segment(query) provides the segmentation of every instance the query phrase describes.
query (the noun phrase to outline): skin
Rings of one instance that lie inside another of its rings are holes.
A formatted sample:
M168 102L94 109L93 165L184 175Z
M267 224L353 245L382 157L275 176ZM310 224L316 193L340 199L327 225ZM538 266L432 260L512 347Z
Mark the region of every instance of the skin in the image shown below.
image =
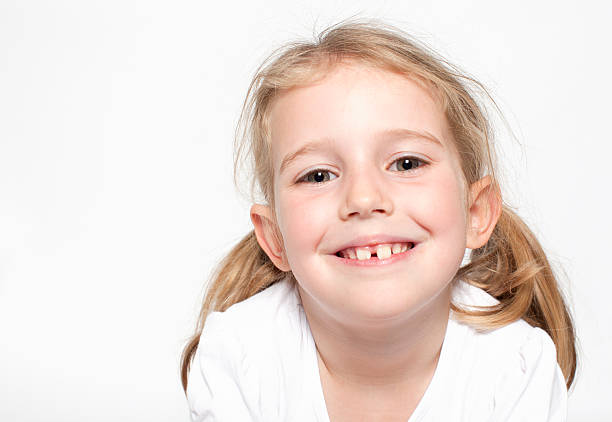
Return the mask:
M320 375L328 412L332 421L354 420L407 420L423 395L435 371L449 316L451 282L461 263L466 248L479 248L488 240L501 212L500 198L490 189L491 179L487 176L466 189L453 139L442 110L429 93L413 81L395 73L347 63L337 67L318 83L285 91L273 103L270 116L274 170L274 209L260 203L252 206L251 217L259 244L279 269L293 272L318 352ZM387 234L416 240L419 244L404 258L385 266L363 267L344 265L333 253L358 235ZM381 136L382 130L403 128L435 137L440 145L414 136L395 138ZM317 150L298 156L280 173L282 160L312 140L326 138ZM315 168L322 172L324 182L317 183L311 174L309 183L303 177ZM399 158L413 157L413 168L405 171Z

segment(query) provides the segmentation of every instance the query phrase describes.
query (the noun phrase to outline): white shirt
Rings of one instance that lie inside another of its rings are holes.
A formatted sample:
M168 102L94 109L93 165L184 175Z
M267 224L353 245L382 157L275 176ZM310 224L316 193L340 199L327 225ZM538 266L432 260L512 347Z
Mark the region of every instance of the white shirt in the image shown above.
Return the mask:
M315 344L297 290L286 279L222 312L212 312L207 318L188 378L187 397L193 422L275 422L330 422L320 380ZM480 333L469 326L455 321L451 312L438 364L431 382L408 422L442 421L489 422L512 421L566 421L567 392L563 375L557 363L555 346L546 332L520 320L488 333ZM466 305L493 305L498 301L481 289L460 281L452 291L454 303Z

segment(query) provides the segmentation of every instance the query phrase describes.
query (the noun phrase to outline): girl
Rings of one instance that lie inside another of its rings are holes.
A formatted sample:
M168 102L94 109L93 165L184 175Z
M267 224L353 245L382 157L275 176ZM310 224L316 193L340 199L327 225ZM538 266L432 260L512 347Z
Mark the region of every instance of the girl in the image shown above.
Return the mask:
M346 22L323 31L316 43L293 43L271 56L253 79L241 117L244 133L236 155L236 166L248 152L266 204L254 204L250 210L254 229L225 257L206 293L196 332L182 355L182 379L194 421L560 421L565 420L567 390L573 382L576 365L574 327L547 258L532 232L503 201L494 168L490 125L469 87L483 87L396 29L376 22ZM469 264L461 266L466 248L471 249Z

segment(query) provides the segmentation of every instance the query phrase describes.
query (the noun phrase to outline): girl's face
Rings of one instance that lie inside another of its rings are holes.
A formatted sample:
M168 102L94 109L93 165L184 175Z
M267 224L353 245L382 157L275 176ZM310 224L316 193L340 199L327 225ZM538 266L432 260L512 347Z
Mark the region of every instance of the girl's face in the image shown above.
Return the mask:
M283 259L298 280L301 298L337 320L374 322L408 317L443 294L460 266L466 246L466 214L464 208L463 181L459 164L445 116L429 94L414 82L397 74L356 65L342 65L317 84L289 90L278 97L271 109L270 119L275 182L274 187L275 211L284 249ZM353 254L367 257L368 252L382 255L359 261ZM416 246L402 253L411 243Z

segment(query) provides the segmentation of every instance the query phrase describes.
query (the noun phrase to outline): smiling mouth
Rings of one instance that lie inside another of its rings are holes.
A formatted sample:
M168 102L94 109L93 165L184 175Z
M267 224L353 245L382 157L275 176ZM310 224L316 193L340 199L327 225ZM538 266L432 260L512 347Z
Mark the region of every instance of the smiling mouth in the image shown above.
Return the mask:
M335 256L349 260L364 261L369 260L373 257L377 257L379 261L386 259L393 255L400 254L411 249L416 245L412 242L403 242L399 243L380 244L372 246L356 247L346 248L335 253Z

